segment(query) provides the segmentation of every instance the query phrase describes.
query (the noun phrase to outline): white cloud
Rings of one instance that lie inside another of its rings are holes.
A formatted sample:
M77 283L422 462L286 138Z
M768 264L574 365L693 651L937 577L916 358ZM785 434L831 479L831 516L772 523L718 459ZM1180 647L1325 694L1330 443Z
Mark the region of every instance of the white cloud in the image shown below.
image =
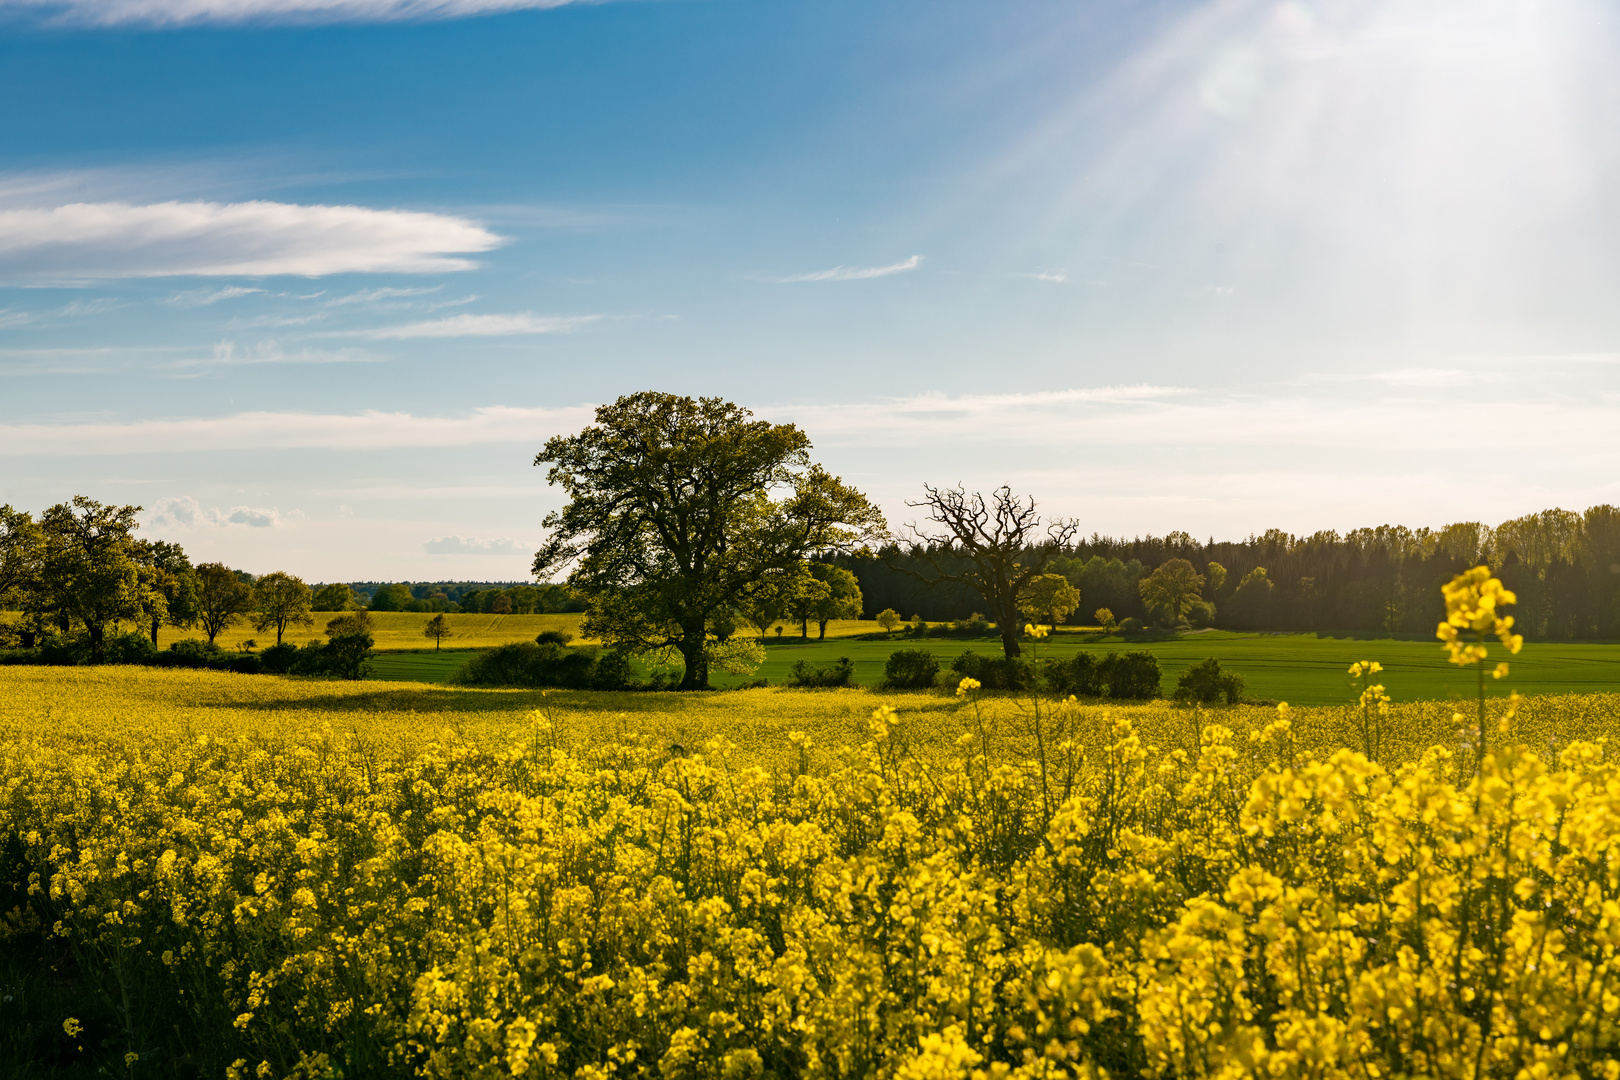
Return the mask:
M281 524L282 516L277 510L239 506L227 508L203 508L193 496L161 497L146 514L147 525L161 529L183 529L216 528L238 525L257 528L270 528Z
M428 295L443 289L443 284L426 287L382 287L363 290L326 300L327 306L340 306L354 304L371 304L380 300Z
M914 255L901 262L881 267L861 268L840 266L827 270L776 279L782 283L863 280L887 276L912 270L918 267L923 259L922 255Z
M211 357L176 361L169 366L179 369L274 364L314 364L379 362L382 358L358 349L323 350L303 348L293 352L285 351L275 340L267 340L239 349L234 341L223 341L216 343Z
M435 555L508 555L526 553L528 549L518 541L510 538L488 539L464 538L452 535L427 541L421 547L425 553Z
M0 9L39 12L58 22L95 25L133 24L167 26L207 23L287 22L312 23L459 18L506 11L555 8L583 0L0 0Z
M227 286L219 289L203 288L182 292L168 298L168 302L183 307L207 306L222 301L249 295L265 293L266 289L238 286Z
M119 202L75 203L46 208L0 208L0 276L50 279L244 275L322 275L356 272L426 273L465 270L477 265L460 254L489 251L503 240L473 220L436 213L348 206L302 205L258 201L231 203L174 201L144 205Z
M596 315L578 316L539 316L529 313L513 314L468 314L360 331L334 332L333 336L353 336L379 340L527 335L568 332L600 318Z
M498 443L534 444L551 435L576 431L591 421L593 411L589 405L555 408L485 407L460 417L429 417L372 411L348 414L249 412L222 417L66 424L0 424L0 456L81 455L205 452L230 450L311 448L347 450L463 446Z
M1069 279L1067 273L1062 271L1051 271L1049 272L1032 272L1015 274L1016 277L1050 283L1066 283Z

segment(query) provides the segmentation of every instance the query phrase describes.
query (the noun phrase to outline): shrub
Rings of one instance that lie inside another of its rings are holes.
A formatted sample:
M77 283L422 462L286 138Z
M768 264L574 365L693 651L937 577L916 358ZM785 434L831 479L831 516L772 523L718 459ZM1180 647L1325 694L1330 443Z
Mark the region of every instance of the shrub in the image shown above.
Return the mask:
M374 641L369 633L343 628L326 643L309 642L287 658L287 671L292 674L335 676L348 679L359 679L364 676Z
M951 629L957 633L973 635L981 635L988 632L990 624L983 614L974 612L966 619L955 619L951 624Z
M1045 673L1047 687L1059 695L1072 695L1086 697L1102 696L1105 691L1097 656L1089 652L1080 652L1066 659L1050 661L1046 666Z
M613 651L600 655L590 649L569 649L551 640L544 644L523 642L500 646L479 653L456 673L451 681L462 685L483 686L554 687L570 689L630 689L635 687L629 657Z
M1150 700L1160 696L1161 673L1156 657L1148 651L1107 654L1099 665L1099 675L1109 697Z
M787 685L808 688L847 687L853 686L854 662L846 657L840 657L831 665L816 665L804 660L796 661L789 670Z
M567 632L555 630L547 630L539 633L535 640L538 645L555 644L561 646L567 646L573 639L573 635Z
M1143 624L1140 619L1133 617L1128 617L1119 621L1117 628L1118 632L1124 634L1128 634L1140 632L1143 628Z
M891 633L901 625L903 621L900 615L892 608L887 608L875 615L875 620L885 633Z
M290 642L284 641L265 650L260 656L262 672L276 674L288 673L299 651L298 647Z
M193 638L188 638L171 643L169 650L174 659L169 662L177 666L196 668L211 666L222 666L228 655L216 645L205 640Z
M1222 700L1228 705L1238 704L1244 688L1244 679L1235 672L1223 671L1218 660L1211 658L1202 661L1181 675L1178 680L1174 698L1179 702L1205 704Z
M1016 690L1033 686L1033 669L1029 662L1019 658L1009 658L1002 656L982 656L968 649L951 663L951 668L958 676L976 679L985 690Z
M900 649L890 654L884 668L884 687L898 690L925 689L933 686L939 670L939 663L930 651L921 649Z

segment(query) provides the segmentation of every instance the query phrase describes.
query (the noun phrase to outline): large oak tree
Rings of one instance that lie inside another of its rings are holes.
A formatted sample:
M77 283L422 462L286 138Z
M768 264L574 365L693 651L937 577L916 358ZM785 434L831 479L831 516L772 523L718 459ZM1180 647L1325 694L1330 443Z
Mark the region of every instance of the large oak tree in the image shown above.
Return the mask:
M568 582L588 598L584 632L615 646L636 650L675 648L685 664L680 689L707 688L711 636L730 627L754 584L815 555L849 548L883 536L882 514L862 495L809 460L810 440L794 425L755 420L748 410L723 400L644 391L597 408L595 422L576 435L552 437L534 461L550 465L548 481L563 488L568 504L544 519L549 536L532 564L537 578L569 569Z

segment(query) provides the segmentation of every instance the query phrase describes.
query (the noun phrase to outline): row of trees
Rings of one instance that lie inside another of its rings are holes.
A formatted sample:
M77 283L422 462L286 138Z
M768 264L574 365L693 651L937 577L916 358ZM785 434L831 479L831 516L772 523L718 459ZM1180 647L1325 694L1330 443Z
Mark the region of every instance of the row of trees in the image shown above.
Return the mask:
M137 627L155 643L163 625L202 630L211 645L222 630L245 618L260 632L274 631L278 645L291 625L311 625L313 594L297 576L279 572L255 578L216 562L193 566L179 544L137 538L139 506L109 506L81 496L45 510L37 519L8 505L0 507L0 606L22 609L23 619L14 631L26 647L48 634L83 633L95 661L103 658L108 634L125 622Z
M1082 596L1074 617L1090 623L1096 609L1108 609L1118 620L1179 621L1153 605L1159 590L1143 583L1168 565L1184 581L1201 576L1196 603L1182 608L1179 620L1234 629L1284 629L1428 634L1443 614L1438 586L1471 566L1486 564L1520 597L1515 618L1539 638L1620 637L1620 508L1601 504L1580 513L1554 509L1489 526L1471 521L1428 530L1391 526L1296 536L1275 529L1237 542L1196 541L1185 532L1123 540L1096 535L1072 541L1048 559L1043 571L1062 575ZM975 589L951 579L929 588L917 574L939 565L958 568L968 563L958 543L891 543L877 550L878 558L840 558L859 580L869 613L889 608L932 621L959 620L981 605Z

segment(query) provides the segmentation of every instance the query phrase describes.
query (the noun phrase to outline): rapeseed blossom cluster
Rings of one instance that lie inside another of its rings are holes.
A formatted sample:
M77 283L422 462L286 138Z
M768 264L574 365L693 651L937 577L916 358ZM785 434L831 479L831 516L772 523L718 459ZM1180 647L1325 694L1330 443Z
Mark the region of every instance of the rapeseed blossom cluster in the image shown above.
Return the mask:
M328 726L266 735L260 710L207 731L154 723L9 724L0 740L0 824L8 875L26 894L0 935L50 934L116 1011L118 1056L131 1076L158 1075L181 1041L210 1077L487 1077L1620 1076L1620 775L1602 740L1620 702L1609 695L1528 701L1479 766L1444 744L1451 706L1394 706L1377 761L1356 748L1366 705L1336 710L1042 707L1039 743L1018 706L964 689L933 712L892 708L739 745L717 729L680 743L629 720L588 730L553 699L518 732L430 731L389 741ZM221 686L257 685L210 673L164 673ZM773 696L738 697L768 712Z

